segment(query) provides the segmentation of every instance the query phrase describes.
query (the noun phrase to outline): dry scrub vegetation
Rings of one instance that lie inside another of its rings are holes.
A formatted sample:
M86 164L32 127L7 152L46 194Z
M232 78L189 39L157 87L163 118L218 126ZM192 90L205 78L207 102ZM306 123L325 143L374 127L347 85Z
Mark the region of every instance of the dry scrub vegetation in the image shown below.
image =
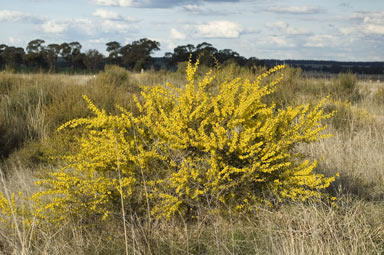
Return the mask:
M330 119L318 117L318 121L329 126L317 136L297 143L294 149L289 148L290 159L276 158L271 166L281 164L280 169L300 162L318 160L314 169L307 165L307 176L324 176L324 187L314 185L309 194L302 190L300 184L286 187L296 187L295 195L285 188L267 189L251 182L252 176L241 179L241 175L232 171L218 189L202 170L215 168L209 163L219 164L221 160L233 169L252 168L236 157L209 161L198 149L208 145L196 139L196 149L184 148L181 141L171 146L162 138L177 134L178 127L161 130L161 125L152 130L145 129L145 124L157 125L153 118L171 121L160 113L150 112L151 105L144 106L149 98L163 102L164 111L168 110L184 124L181 112L173 111L173 103L191 81L191 76L186 80L185 66L176 72L147 72L136 75L116 66L109 66L95 77L39 74L27 75L0 72L0 154L2 158L0 190L0 254L384 254L384 84L359 82L353 74L342 74L331 80L307 78L297 69L288 67L264 78L264 84L270 84L284 74L274 93L265 93L263 103L275 103L278 109L310 104L315 105L328 96L323 115L334 113ZM234 66L227 66L217 71L217 79L211 83L210 93L218 93L218 85L229 76L255 81L259 75L267 71L262 68L251 71ZM166 178L174 168L186 172L189 168L195 169L189 175L198 175L194 183L181 178ZM60 193L56 198L48 195L65 189L70 195L73 187L83 188L87 196L76 196L71 200ZM131 140L119 140L121 132L131 132L121 126L123 122L128 125L139 125ZM80 173L93 173L82 179L73 172L68 172L68 163L74 169L98 169ZM167 94L166 83L172 84L175 94L160 98L158 94ZM66 125L74 127L57 132L58 127L74 119L81 119ZM208 194L198 188L205 185L217 188ZM96 175L101 178L90 186L83 184ZM93 160L97 155L107 155L107 162L103 158L99 163ZM203 77L208 70L201 68L196 71L198 77ZM210 104L208 96L202 90L200 96ZM322 134L333 134L332 138L318 139ZM89 140L92 135L94 140L85 146L82 139ZM232 98L225 98L215 104L230 102ZM222 135L233 139L235 131ZM279 131L277 127L274 134L283 135L287 130ZM276 173L279 180L292 180ZM272 110L268 118L277 115L278 110ZM124 116L115 105L127 110ZM136 155L128 160L124 160L124 155ZM194 161L192 155L200 155L200 160ZM46 180L42 185L34 185L39 180ZM36 200L44 205L45 210L38 206ZM89 203L89 197L95 197L94 203ZM83 100L82 95L87 95L90 101ZM338 175L335 181L326 178ZM151 148L144 143L151 140ZM260 166L268 172L269 166ZM89 128L79 128L85 123ZM238 183L231 187L231 180ZM118 170L108 172L109 167ZM308 178L306 187L311 186Z

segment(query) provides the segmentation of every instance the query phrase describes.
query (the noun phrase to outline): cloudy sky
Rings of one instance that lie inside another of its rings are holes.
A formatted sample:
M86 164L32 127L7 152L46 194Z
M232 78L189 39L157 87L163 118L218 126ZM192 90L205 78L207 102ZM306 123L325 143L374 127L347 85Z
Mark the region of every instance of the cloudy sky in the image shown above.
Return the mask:
M384 0L239 0L64 0L0 0L0 43L25 48L28 42L37 38L46 40L46 44L79 41L83 46L83 51L96 48L105 54L105 42L117 41L124 45L140 38L147 38L161 42L161 50L155 56L163 56L165 52L172 51L177 45L194 44L205 42L211 43L218 49L230 48L246 57L256 57L264 59L306 59L352 61L384 61Z

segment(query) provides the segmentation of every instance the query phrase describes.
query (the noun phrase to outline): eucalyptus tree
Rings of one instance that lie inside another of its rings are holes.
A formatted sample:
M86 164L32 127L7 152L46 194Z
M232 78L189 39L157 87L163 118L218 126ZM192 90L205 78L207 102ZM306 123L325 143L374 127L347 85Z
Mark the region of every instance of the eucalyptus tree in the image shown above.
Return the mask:
M109 54L107 58L108 65L109 64L118 65L122 65L122 59L121 48L122 48L120 43L115 41L111 41L111 42L106 43L107 48L106 50Z
M97 70L101 69L101 66L103 62L104 57L99 51L95 49L90 49L92 50L88 50L84 55L84 63L88 71L91 72L95 73Z
M27 54L26 52L25 58L25 62L28 67L44 69L48 67L49 63L48 65L47 57L44 45L45 41L41 39L36 39L29 42L26 48Z
M148 67L153 64L153 60L151 56L154 52L160 50L160 43L156 41L147 39L148 38L144 38L133 42L121 48L120 53L122 54L123 62L124 66L129 69L140 70Z
M60 52L60 45L58 44L50 44L45 48L47 59L47 60L49 67L49 72L55 72L56 70L56 65L58 60L58 56Z
M15 47L11 46L2 45L0 46L1 52L1 56L3 63L7 69L14 70L18 69L23 64L23 60L25 55L25 52L23 48L19 47Z

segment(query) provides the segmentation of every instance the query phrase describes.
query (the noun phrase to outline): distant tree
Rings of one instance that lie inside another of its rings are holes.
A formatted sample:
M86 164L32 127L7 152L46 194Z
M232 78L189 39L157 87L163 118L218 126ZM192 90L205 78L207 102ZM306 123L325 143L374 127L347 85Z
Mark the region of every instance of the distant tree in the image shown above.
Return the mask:
M169 52L165 53L165 59L169 67L176 67L179 62L184 62L189 60L190 56L192 56L192 61L195 61L198 57L201 65L212 67L218 62L225 65L230 64L236 64L241 66L245 66L263 65L262 61L261 61L256 58L252 58L248 59L242 56L238 53L230 49L217 50L212 44L206 42L202 42L196 46L190 44L178 46L174 49L173 53Z
M27 66L37 68L47 68L48 66L47 56L45 50L44 45L45 41L40 39L36 39L29 42L26 48L27 53L25 56L25 62Z
M85 69L85 66L83 62L84 57L82 53L81 52L82 45L78 42L73 42L69 43L62 43L60 46L60 54L66 61L71 67L72 71L76 69Z
M109 54L108 58L107 59L108 64L118 65L122 65L122 56L120 51L121 49L121 44L115 41L113 41L106 44L107 48L106 50Z
M0 68L4 68L5 63L3 58L2 53L4 52L5 48L9 47L8 46L4 44L0 44Z
M61 44L59 48L60 52L60 56L69 64L71 64L71 50L72 52L70 45L67 43L65 42Z
M255 57L251 57L246 60L245 66L251 68L255 68L255 67L264 65L264 62L261 60L260 60Z
M36 39L29 42L26 48L28 54L29 53L38 53L42 52L44 48L43 43L44 45L45 41L41 39Z
M240 57L239 53L236 52L230 49L225 49L223 50L219 50L216 54L215 56L217 60L221 63L223 63L228 60L231 59L236 59Z
M12 47L3 47L3 49L2 53L1 53L4 64L7 69L11 69L14 70L18 68L23 64L23 60L25 55L25 52L23 48L19 47L15 47L11 46Z
M78 42L72 42L68 45L71 47L71 53L72 69L75 70L80 69L84 69L86 68L84 62L84 54L81 53L81 51L82 45Z
M47 60L49 67L49 72L55 72L56 70L56 65L60 51L60 45L58 44L49 44L45 49Z
M212 67L213 66L215 65L215 57L218 52L219 51L215 48L214 48L212 44L205 42L202 43L197 45L196 48L195 53L196 57L200 59L200 63L203 65Z
M78 42L71 42L70 44L69 42L70 49L71 47L71 52L72 56L74 56L80 54L81 52L82 45Z
M88 71L91 72L95 73L100 67L103 61L104 56L98 51L95 49L90 49L92 50L88 50L84 55L84 63Z
M195 50L195 46L191 44L189 44L185 45L179 46L175 48L173 53L167 52L165 55L165 56L167 60L167 64L170 66L175 66L178 64L176 63L188 61L191 55L194 55Z
M144 38L137 41L135 41L131 44L127 44L127 45L121 48L120 52L122 55L123 60L123 64L129 69L140 70L140 69L149 67L153 62L152 55L154 51L160 50L160 43L156 41L151 40Z
M244 66L246 64L247 60L246 58L242 56L238 53L230 49L226 49L222 50L219 50L216 54L215 56L219 63L225 64L232 63L236 64L240 66Z

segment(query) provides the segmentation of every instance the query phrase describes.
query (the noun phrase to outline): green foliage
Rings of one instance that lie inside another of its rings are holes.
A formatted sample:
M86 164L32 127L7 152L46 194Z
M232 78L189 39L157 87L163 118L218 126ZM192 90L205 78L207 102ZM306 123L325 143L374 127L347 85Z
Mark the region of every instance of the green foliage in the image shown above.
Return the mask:
M102 64L103 60L103 55L98 51L94 49L92 50L88 50L83 57L84 64L87 68L88 71L92 73L96 73L99 69L99 68Z
M151 55L156 51L160 50L160 43L156 41L145 38L141 39L133 42L121 48L120 48L119 52L122 56L123 63L128 69L138 71L142 69L150 67L153 63Z

